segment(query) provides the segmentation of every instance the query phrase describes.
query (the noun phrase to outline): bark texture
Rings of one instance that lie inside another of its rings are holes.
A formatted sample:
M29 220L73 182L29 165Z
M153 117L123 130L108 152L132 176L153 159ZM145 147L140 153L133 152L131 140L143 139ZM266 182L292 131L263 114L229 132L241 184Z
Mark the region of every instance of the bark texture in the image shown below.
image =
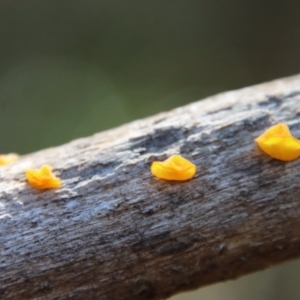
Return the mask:
M238 277L300 256L300 160L286 163L272 159L260 151L253 140L267 128L278 122L286 122L294 135L300 139L300 75L264 84L218 95L153 117L138 121L57 147L24 156L17 163L0 169L0 299L89 299L120 300L151 299L164 299L180 291ZM169 182L156 179L149 172L151 161L162 160L175 153L179 153L197 165L198 171L192 180L184 182ZM40 166L44 163L49 163L63 180L63 187L55 190L39 191L33 189L25 182L24 169Z

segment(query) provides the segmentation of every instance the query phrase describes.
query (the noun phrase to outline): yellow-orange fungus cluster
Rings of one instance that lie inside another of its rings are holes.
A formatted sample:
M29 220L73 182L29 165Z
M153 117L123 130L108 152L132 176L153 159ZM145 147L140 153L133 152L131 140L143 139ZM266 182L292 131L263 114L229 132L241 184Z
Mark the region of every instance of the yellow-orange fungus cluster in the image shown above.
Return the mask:
M291 161L300 157L300 141L292 136L287 125L283 123L280 123L269 128L261 135L257 138L255 140L260 148L267 154L273 158L283 161ZM164 161L154 161L151 166L151 173L160 179L176 181L185 181L193 178L196 172L196 166L188 160L179 155L173 155ZM62 186L62 181L53 174L51 166L45 164L39 169L30 169L25 172L28 183L33 187L40 190L47 189L58 188ZM18 159L18 155L11 153L12 154L0 155L0 166L12 163Z
M10 164L16 161L19 157L18 155L14 153L9 153L11 154L1 154L0 157L0 166Z
M292 136L287 125L283 123L279 123L265 131L262 135L255 139L261 149L270 156L279 160L286 161L291 161L297 159L300 155L300 141Z
M46 164L39 169L32 169L26 170L26 177L28 181L31 186L37 189L47 189L56 188L60 187L62 183L61 180L53 175L51 166L50 166Z
M166 160L162 162L160 162L156 161L152 163L151 170L152 174L157 177L161 179L181 181L187 180L192 178L195 174L196 170L196 166L186 159L182 157L179 155L173 155Z

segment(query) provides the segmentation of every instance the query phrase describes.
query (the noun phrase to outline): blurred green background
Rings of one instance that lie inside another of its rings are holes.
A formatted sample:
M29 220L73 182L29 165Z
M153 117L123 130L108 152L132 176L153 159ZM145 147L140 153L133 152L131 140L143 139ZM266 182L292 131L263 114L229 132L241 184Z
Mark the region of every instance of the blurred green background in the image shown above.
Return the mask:
M269 80L298 73L300 69L300 1L258 0L187 0L157 1L115 0L105 1L87 0L83 1L41 0L11 1L3 0L0 5L0 102L1 152L17 152L22 154L61 144L78 137L85 136L140 118L179 106L225 90L234 89ZM201 295L207 300L216 299L263 299L267 300L300 299L300 290L298 284L292 284L300 270L298 261L236 281L201 289L198 294L189 294L186 299L200 299Z
M182 105L225 90L234 89L280 77L294 74L300 71L300 1L224 0L186 0L152 1L133 0L123 1L103 1L89 0L81 1L41 0L11 1L3 0L0 4L0 72L1 152L15 151L25 153L66 142L77 137L84 136L139 118Z

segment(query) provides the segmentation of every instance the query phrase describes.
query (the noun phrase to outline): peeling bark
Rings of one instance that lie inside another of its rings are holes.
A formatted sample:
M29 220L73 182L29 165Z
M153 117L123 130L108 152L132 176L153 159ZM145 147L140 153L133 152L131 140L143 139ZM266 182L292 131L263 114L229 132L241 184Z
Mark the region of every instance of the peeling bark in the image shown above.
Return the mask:
M300 160L286 163L272 159L261 152L252 140L268 127L278 122L286 122L295 136L300 138L300 75L264 84L218 95L183 107L63 145L24 156L14 164L0 169L0 299L101 299L108 300L163 299L181 291L241 276L300 256ZM197 165L198 171L192 180L185 182L168 182L156 179L149 172L151 161L164 159L175 153L179 153ZM56 190L36 191L25 182L24 169L38 167L44 163L49 163L63 180L63 187Z

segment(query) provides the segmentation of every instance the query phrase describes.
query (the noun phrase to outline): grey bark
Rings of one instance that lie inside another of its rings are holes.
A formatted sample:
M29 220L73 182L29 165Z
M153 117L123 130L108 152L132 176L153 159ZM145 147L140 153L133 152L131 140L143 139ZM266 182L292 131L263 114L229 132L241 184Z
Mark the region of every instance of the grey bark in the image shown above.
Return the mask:
M183 107L63 145L24 156L17 163L0 169L0 299L103 299L107 300L162 299L181 291L235 278L300 256L300 160L286 163L270 158L259 150L253 140L271 125L281 121L287 123L295 136L300 138L300 75L264 84L218 95ZM198 169L196 175L192 180L184 182L167 182L153 177L149 170L152 161L165 159L173 153L178 153L194 162ZM63 187L55 190L39 191L32 188L25 182L24 169L40 167L44 163L52 164L56 174L63 178Z

